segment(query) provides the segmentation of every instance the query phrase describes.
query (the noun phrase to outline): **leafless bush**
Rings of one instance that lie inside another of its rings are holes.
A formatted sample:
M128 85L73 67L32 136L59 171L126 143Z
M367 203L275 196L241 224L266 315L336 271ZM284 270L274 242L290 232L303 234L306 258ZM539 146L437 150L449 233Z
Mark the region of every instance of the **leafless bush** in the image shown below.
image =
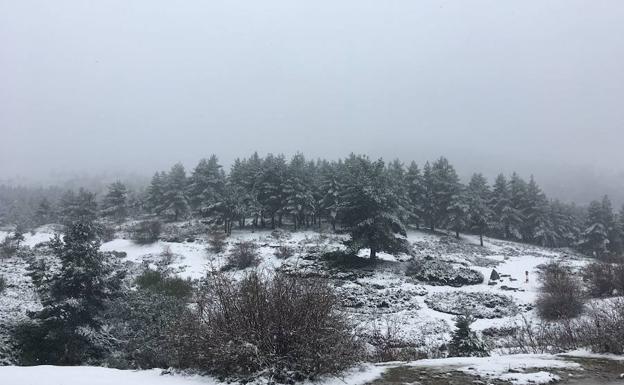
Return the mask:
M235 244L229 254L226 269L244 269L249 267L256 266L259 264L258 246L254 242L248 241L242 241Z
M581 336L579 333L580 322L577 320L545 321L542 320L532 321L523 316L520 322L516 324L513 332L507 338L503 345L512 353L525 353L532 354L557 353L577 349L580 345Z
M570 268L558 262L552 262L542 267L540 273L541 287L541 291L537 299L536 304L538 314L542 319L549 320L556 320L573 318L581 314L584 308L584 294L582 285L580 281L572 272Z
M624 354L624 301L623 297L604 302L599 305L594 305L590 308L587 318L581 326L583 331L583 340L594 352L603 353Z
M239 282L234 282L223 275L216 273L209 277L200 297L199 313L202 321L202 336L200 344L200 366L211 373L224 377L234 377L246 379L262 374L277 382L290 382L316 377L323 374L336 373L354 364L360 357L360 346L356 341L344 316L337 311L338 307L333 291L326 283L316 280L290 277L280 274L272 276L262 276L254 271Z
M606 297L624 293L624 265L619 265L608 263L596 262L586 266L583 276L587 284L589 294L593 297Z
M227 236L225 233L219 232L211 232L209 236L208 242L210 246L209 249L212 253L218 254L224 252L227 244L226 240Z
M280 246L276 248L274 254L276 258L281 259L286 259L291 257L295 254L295 250L293 247L286 245L280 245Z
M370 335L366 338L372 347L370 359L374 362L403 361L412 361L418 359L424 358L425 354L421 353L415 343L406 340L400 336L401 325L395 319L386 319L382 325L375 324Z

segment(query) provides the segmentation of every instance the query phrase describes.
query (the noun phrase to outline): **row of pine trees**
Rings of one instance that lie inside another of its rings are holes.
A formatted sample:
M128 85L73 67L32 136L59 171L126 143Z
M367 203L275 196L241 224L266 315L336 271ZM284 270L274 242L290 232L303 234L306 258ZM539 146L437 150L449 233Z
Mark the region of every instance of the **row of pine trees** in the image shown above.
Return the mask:
M444 157L420 167L413 162L407 166L397 160L386 164L383 160L370 160L367 156L353 155L337 161L317 160L312 162L299 153L288 161L283 155L261 157L256 152L251 157L236 160L227 174L214 155L202 161L188 174L182 164L176 164L167 172L156 172L145 192L130 192L120 181L111 185L98 206L95 195L85 190L64 193L56 206L45 199L40 202L36 215L40 223L81 219L94 220L98 215L119 221L146 214L154 215L171 222L195 218L220 226L229 234L234 227L268 228L287 227L295 229L331 226L334 230L357 227L375 219L375 232L393 231L410 226L435 231L442 228L458 235L462 232L495 237L553 247L574 247L596 256L621 255L624 248L624 208L616 215L607 196L584 207L548 199L532 176L528 182L515 173L508 177L501 173L491 184L481 173L474 174L466 184L461 182L453 166Z

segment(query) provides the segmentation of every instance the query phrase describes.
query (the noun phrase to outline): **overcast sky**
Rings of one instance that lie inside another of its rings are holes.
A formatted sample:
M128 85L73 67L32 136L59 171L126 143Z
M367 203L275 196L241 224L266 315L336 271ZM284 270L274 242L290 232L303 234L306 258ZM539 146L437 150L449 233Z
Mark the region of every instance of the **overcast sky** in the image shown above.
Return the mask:
M488 173L513 170L547 179L553 174L624 175L624 1L517 1L331 0L167 1L147 0L68 1L0 0L0 179L18 175L40 179L54 172L121 170L149 173L180 161L191 167L201 158L215 152L225 164L252 151L292 154L299 150L311 157L337 158L352 152L421 162L446 154L463 174L482 170Z

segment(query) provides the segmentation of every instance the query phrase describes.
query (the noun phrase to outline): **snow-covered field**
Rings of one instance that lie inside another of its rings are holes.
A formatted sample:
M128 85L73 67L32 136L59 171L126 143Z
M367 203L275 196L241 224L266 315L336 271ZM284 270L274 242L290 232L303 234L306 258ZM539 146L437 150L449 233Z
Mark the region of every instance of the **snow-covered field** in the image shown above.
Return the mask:
M392 255L380 253L379 262L356 267L333 266L319 256L325 252L341 248L343 236L307 231L292 233L284 230L277 238L270 231L236 232L228 240L229 246L240 240L256 242L261 258L260 269L269 272L280 269L297 274L328 278L334 284L347 313L360 330L387 329L390 324L397 337L423 346L423 351L444 344L453 328L454 314L469 311L482 316L472 325L475 330L510 326L522 317L535 318L532 306L538 292L537 267L554 259L563 259L577 267L584 266L586 260L566 250L545 249L529 245L486 238L484 248L478 245L478 237L465 235L460 239L411 230L407 238L413 248L411 255ZM49 385L106 384L132 385L136 383L173 384L198 384L215 383L212 379L204 377L161 375L159 371L123 371L91 367L69 368L39 367L0 367L0 384L39 384L42 377ZM182 277L201 278L211 269L219 269L226 264L227 252L217 255L208 251L208 240L200 235L191 242L170 242L160 241L150 245L138 245L128 239L118 238L102 244L101 250L123 252L125 261L137 265L158 263L164 250L173 255L172 266ZM423 360L411 364L415 366L447 366L473 374L510 381L515 384L540 383L555 380L555 375L546 371L510 373L507 369L516 364L519 368L535 367L542 368L566 366L571 367L573 363L550 357L506 356L502 358ZM0 335L3 326L24 316L25 312L38 306L29 278L25 276L26 262L10 257L0 265L0 274L7 278L9 285L0 299ZM411 260L429 257L457 268L467 268L480 272L485 278L482 283L459 287L446 286L417 280L406 272ZM368 366L366 370L349 373L347 384L366 383L379 376L384 369L379 366ZM50 227L43 227L34 234L27 234L24 243L31 247L48 240L54 235ZM280 245L289 245L295 252L291 258L279 259L273 254ZM502 296L513 306L498 309L493 304ZM493 268L501 277L494 285L487 282ZM0 230L0 241L8 234ZM240 270L229 274L240 275ZM368 255L364 249L360 255ZM70 378L74 382L62 382ZM528 270L528 283L525 274Z

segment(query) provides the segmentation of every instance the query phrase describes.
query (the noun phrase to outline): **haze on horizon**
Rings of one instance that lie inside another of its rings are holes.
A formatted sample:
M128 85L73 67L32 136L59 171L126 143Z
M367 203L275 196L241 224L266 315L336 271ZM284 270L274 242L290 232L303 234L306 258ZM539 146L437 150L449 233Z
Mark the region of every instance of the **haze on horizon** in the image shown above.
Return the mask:
M569 0L509 2L489 1L294 1L290 0L185 2L154 0L92 2L72 1L57 2L0 0L0 178L44 179L53 174L120 172L148 175L181 160L190 169L201 158L216 153L225 165L254 151L290 154L300 151L309 157L339 158L353 152L419 163L445 155L464 177L473 172L534 174L549 195L583 202L609 192L617 203L624 201L624 71L624 3L615 0L596 2Z

